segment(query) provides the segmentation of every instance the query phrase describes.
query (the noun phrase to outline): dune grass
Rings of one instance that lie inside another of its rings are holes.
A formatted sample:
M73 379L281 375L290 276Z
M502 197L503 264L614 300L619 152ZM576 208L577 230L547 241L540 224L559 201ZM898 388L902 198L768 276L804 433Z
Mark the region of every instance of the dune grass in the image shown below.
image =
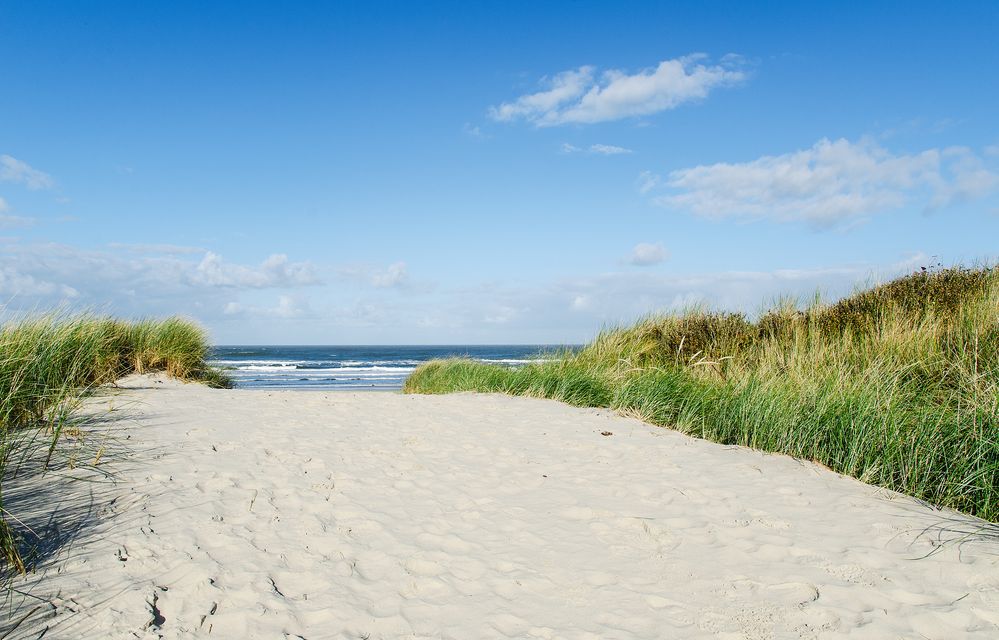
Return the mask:
M215 387L231 386L226 376L206 364L209 347L206 333L194 323L178 318L129 322L93 315L51 314L12 322L0 328L0 568L5 576L12 570L23 572L26 568L16 529L17 516L3 509L3 480L26 460L39 457L30 455L40 447L47 447L46 464L78 400L91 390L134 372L164 371L180 379L201 381Z
M404 384L407 393L496 392L558 399L578 406L611 407L694 436L808 459L868 482L996 522L999 518L999 268L953 268L920 271L827 305L815 302L803 310L784 302L751 322L744 315L693 310L679 315L649 317L630 327L604 331L582 350L514 370L462 360L435 361L419 367Z

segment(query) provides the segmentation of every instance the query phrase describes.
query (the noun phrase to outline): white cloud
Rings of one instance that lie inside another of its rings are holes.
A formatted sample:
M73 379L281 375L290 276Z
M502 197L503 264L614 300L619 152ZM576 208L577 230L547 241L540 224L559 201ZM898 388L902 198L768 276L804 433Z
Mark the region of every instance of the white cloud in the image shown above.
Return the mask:
M633 150L618 146L602 144L593 144L586 149L578 147L569 143L563 143L560 150L564 153L577 153L585 151L592 154L611 155L630 154Z
M705 165L673 171L663 180L653 174L642 173L640 191L646 193L662 183L670 192L654 199L659 204L711 218L739 217L780 221L805 221L817 226L832 226L846 219L884 212L915 203L928 211L954 202L984 195L999 187L999 174L987 168L979 157L966 148L931 149L915 154L893 154L870 140L855 141L822 139L809 149L776 156L766 156L744 163Z
M218 287L255 288L288 287L311 285L320 283L314 267L308 263L290 263L287 256L283 254L270 255L259 267L250 267L224 262L220 255L208 251L189 276L191 282L198 285Z
M28 308L58 304L65 301L76 301L83 305L105 308L116 313L141 315L203 312L207 309L218 309L220 289L243 291L271 288L289 289L320 283L309 263L289 263L285 256L273 256L256 267L227 263L215 254L208 253L201 259L190 255L150 254L134 255L116 251L94 251L58 244L24 244L14 240L0 246L0 270L3 274L0 284L0 294L13 297L18 306Z
M638 266L648 266L658 264L664 262L668 257L668 252L661 243L639 243L633 249L628 259L628 263Z
M462 129L465 134L472 138L479 139L484 139L488 137L481 129L480 126L471 124L466 122L463 126Z
M5 228L26 227L34 225L37 221L33 218L10 215L0 213L0 228Z
M19 271L15 266L1 266L0 271L0 295L7 296L32 298L52 296L54 295L64 299L71 299L78 296L79 292L72 287L45 280L39 279L30 274Z
M561 279L547 279L528 285L483 284L458 289L426 288L410 283L405 296L372 286L375 273L392 282L390 267L368 268L358 280L364 286L354 289L339 282L325 289L261 288L261 273L268 273L264 265L240 265L212 259L217 277L205 278L203 255L148 253L114 250L91 251L57 244L28 244L0 239L0 299L11 311L46 308L63 302L125 316L185 314L203 321L222 343L321 342L335 333L339 341L360 343L445 342L461 343L579 341L591 338L602 326L631 322L649 312L676 310L701 302L724 309L754 312L760 303L781 294L799 295L806 299L819 288L833 297L847 293L873 271L889 277L929 262L921 255L893 265L859 264L816 269L678 274L627 268L618 272Z
M187 255L196 254L202 254L206 253L206 249L197 247L181 245L165 244L123 243L112 242L107 245L110 248L128 251L133 253L146 254Z
M283 295L279 297L278 305L273 309L273 313L278 316L286 318L303 316L308 310L307 305L303 299L295 296Z
M936 185L936 193L928 206L930 210L944 207L954 202L962 202L983 197L999 187L999 173L987 167L982 159L975 155L972 150L965 147L951 147L941 150L941 174Z
M351 304L339 305L327 310L324 315L329 322L337 326L350 327L376 328L377 335L381 336L386 329L399 327L406 323L406 319L413 323L412 309L403 308L382 300L377 302L358 300ZM405 330L399 332L397 340L404 340L404 336L411 331L411 325Z
M51 176L41 171L35 169L26 163L6 154L0 156L0 180L25 184L30 189L35 190L52 188L55 183Z
M408 282L408 270L405 262L397 262L390 265L383 271L375 272L372 276L371 282L373 286L380 288L388 288L405 286Z
M0 198L0 228L24 227L32 225L37 221L33 218L24 217L6 214L11 209L3 198Z
M645 194L647 193L661 184L661 178L660 176L649 171L643 171L639 176L637 181L638 189L641 194Z
M543 79L546 89L491 108L489 113L493 119L500 121L526 120L538 126L552 126L573 123L593 123L652 114L674 108L686 102L705 98L712 89L739 83L747 76L741 69L741 59L726 56L718 65L703 65L704 55L692 55L663 61L656 66L631 74L618 70L606 70L596 80L594 66L584 66Z
M722 271L680 274L632 270L546 281L530 286L483 285L452 290L425 302L424 308L412 306L387 308L377 301L372 304L384 311L380 330L390 333L398 329L401 338L422 331L421 318L434 314L443 319L430 334L432 341L454 341L468 343L497 341L497 337L514 342L588 341L603 327L628 324L650 313L680 311L698 305L755 315L761 305L785 295L796 296L806 304L818 290L827 301L851 293L857 285L910 272L930 259L920 253L892 264L864 263L805 269L779 269L771 271Z
M490 109L490 116L499 121L508 121L520 118L525 118L536 122L540 120L553 120L558 111L565 103L576 100L593 84L593 66L582 66L577 69L562 72L549 79L545 78L541 81L549 86L547 90L522 96L512 103L505 103ZM547 124L557 124L555 121Z
M631 322L649 313L662 312L677 312L697 305L752 314L759 310L761 304L787 294L807 301L818 290L829 300L848 294L860 283L888 278L911 272L930 259L924 254L915 254L887 265L861 264L809 269L781 269L770 271L734 271L671 275L648 272L622 272L567 279L552 283L530 292L509 293L534 311L524 319L525 323L545 321L593 333L602 326ZM506 296L493 294L492 300L504 305ZM588 324L581 324L579 319L585 319Z
M224 315L247 315L284 318L284 319L304 317L309 311L308 303L304 298L288 295L280 295L276 306L270 307L262 307L242 304L234 301L226 304L223 309Z
M392 288L401 289L409 289L412 285L406 262L398 261L383 269L367 265L354 265L340 268L338 272L341 276L347 279L365 283L375 288L384 289Z
M628 154L632 153L632 150L618 146L601 144L593 144L590 148L590 152L606 155L611 155Z
M513 306L501 305L496 305L489 309L483 318L483 322L490 324L508 324L524 311Z

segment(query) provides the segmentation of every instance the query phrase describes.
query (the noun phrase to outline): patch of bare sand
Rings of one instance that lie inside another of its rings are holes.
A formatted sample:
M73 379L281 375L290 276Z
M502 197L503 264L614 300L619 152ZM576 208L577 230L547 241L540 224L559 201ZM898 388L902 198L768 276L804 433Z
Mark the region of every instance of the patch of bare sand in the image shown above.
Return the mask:
M129 402L135 421L128 429L131 454L119 467L117 486L96 496L99 517L20 585L36 595L17 604L24 613L43 603L10 637L83 638L602 638L999 637L999 543L954 533L979 530L985 523L928 507L794 459L700 441L601 410L577 409L554 402L492 395L410 396L382 393L216 390L136 376L115 403Z

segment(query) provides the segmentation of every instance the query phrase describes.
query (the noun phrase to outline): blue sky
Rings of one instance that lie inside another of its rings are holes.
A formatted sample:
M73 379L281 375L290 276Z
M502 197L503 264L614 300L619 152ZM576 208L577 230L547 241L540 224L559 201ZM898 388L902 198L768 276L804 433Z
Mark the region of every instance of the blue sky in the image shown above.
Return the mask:
M999 257L999 48L997 3L828 3L668 3L153 3L4 2L0 4L0 294L9 311L66 306L139 316L181 313L202 321L219 343L556 343L585 341L603 326L695 304L752 312L776 296L844 295L857 285L932 263L991 261Z

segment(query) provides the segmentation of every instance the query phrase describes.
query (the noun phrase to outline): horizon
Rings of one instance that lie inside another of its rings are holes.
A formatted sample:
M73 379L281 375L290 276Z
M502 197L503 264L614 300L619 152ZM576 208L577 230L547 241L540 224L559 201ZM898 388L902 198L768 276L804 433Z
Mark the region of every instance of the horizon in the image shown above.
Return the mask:
M212 344L213 347L226 347L230 348L249 347L297 347L320 348L334 348L395 347L499 347L554 347L583 346L582 343L566 344L506 343L489 343L473 344L469 343L411 344L309 344L286 343L288 344Z
M999 88L979 69L999 68L999 4L880 3L867 6L717 3L675 6L560 3L360 5L238 3L147 5L41 2L0 6L0 53L8 62L0 111L0 305L6 315L47 308L100 309L125 317L185 315L206 326L216 346L542 346L583 344L605 328L698 305L750 315L778 297L838 299L860 286L930 266L999 262Z

